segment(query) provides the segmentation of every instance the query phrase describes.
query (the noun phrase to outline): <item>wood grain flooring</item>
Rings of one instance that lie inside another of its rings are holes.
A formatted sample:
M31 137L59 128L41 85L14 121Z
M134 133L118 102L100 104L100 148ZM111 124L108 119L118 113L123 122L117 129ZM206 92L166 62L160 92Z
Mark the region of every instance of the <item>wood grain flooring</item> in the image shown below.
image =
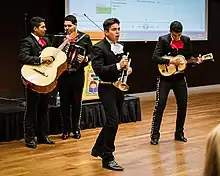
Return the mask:
M176 109L175 99L170 95L165 112L161 128L161 139L159 145L153 146L149 144L150 137L151 120L154 104L154 97L148 98L141 98L142 121L134 123L121 124L119 128L116 140L116 150L115 154L117 162L121 164L126 169L122 172L119 172L106 170L101 167L101 160L90 155L90 151L101 128L84 130L82 132L82 138L78 140L72 138L65 141L60 139L60 135L50 136L57 143L54 145L38 145L38 149L30 149L25 147L22 141L14 141L6 143L0 143L0 175L3 176L98 176L187 176L201 176L203 171L204 158L206 141L206 137L209 131L220 122L220 92L211 92L191 93L189 96L187 119L185 127L185 132L188 142L186 143L177 142L173 140L173 135L175 127Z

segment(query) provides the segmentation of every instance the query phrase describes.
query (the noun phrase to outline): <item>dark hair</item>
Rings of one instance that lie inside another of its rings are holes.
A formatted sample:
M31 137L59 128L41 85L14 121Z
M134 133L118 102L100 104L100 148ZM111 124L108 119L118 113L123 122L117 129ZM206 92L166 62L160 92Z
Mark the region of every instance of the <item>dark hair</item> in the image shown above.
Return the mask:
M178 33L183 31L183 27L181 23L178 21L173 21L170 25L170 32L177 32Z
M65 17L64 20L65 21L71 21L74 25L78 22L77 21L76 17L72 15L69 15Z
M93 84L97 85L97 82L92 80L89 85Z
M40 23L45 22L45 19L37 16L32 18L31 17L30 24L31 29L33 32L34 27L39 27L40 25Z
M116 24L114 23L120 24L120 21L116 18L109 18L105 20L103 24L104 31L105 30L107 30L108 31L111 26L111 25Z

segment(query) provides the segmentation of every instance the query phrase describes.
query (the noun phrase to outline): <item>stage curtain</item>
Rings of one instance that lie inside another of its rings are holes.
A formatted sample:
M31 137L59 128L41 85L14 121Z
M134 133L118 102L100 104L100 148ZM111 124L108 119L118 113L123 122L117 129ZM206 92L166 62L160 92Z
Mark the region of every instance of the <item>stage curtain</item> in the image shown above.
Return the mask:
M19 140L23 138L23 120L25 108L18 105L4 105L6 106L1 105L0 112L0 141L6 141ZM82 107L81 129L87 129L92 128L101 127L105 124L106 120L105 113L102 104L98 99L94 101L84 101ZM141 116L140 103L139 98L131 96L126 96L124 106L124 112L120 119L120 123L125 123L132 122L141 121ZM60 110L59 106L54 106L50 105L48 115L48 125L49 129L48 134L58 134L62 133L61 116Z

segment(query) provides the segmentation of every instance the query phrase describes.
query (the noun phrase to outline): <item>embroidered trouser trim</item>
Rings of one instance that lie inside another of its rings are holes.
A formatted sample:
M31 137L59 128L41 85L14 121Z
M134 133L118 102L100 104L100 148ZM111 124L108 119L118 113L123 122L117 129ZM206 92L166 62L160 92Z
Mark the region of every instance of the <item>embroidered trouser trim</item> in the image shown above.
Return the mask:
M62 118L63 133L68 133L73 132L80 129L81 118L82 110L82 97L84 82L84 73L78 73L70 72L72 73L64 72L60 77L58 83L58 89L60 97L60 103Z
M176 131L178 133L183 133L185 120L186 117L187 105L188 96L187 91L187 85L186 81L184 77L180 77L180 79L176 80L172 80L168 81L158 77L156 87L156 101L153 113L152 123L151 134L151 138L159 138L160 136L160 129L163 113L166 106L168 96L171 89L173 90L176 100L177 106L177 108Z

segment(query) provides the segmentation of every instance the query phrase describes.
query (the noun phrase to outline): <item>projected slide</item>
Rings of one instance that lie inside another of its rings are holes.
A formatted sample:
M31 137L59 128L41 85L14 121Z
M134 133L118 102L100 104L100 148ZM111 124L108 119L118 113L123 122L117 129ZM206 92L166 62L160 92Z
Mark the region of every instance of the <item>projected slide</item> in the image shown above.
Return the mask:
M119 19L121 23L121 34L120 41L153 41L158 39L158 36L169 32L169 26L172 21L177 20L183 24L184 28L184 34L190 36L192 40L207 40L207 13L206 0L66 0L66 14L73 14L77 16L78 22L78 29L87 32L100 32L102 31L85 17L87 16L97 24L101 29L104 20L110 17L115 17Z

